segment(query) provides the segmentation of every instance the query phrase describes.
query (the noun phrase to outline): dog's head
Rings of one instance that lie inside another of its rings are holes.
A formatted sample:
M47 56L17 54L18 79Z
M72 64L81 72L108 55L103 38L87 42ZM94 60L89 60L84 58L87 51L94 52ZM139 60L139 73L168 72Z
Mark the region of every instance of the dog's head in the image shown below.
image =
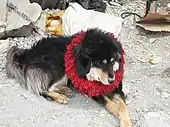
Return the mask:
M100 30L96 29L89 29L86 33L83 40L82 40L80 45L74 49L75 56L76 62L76 68L79 75L81 77L85 78L90 81L98 81L102 83L103 84L108 85L113 83L115 79L115 72L120 69L121 55L122 47L120 43L116 42L110 35Z

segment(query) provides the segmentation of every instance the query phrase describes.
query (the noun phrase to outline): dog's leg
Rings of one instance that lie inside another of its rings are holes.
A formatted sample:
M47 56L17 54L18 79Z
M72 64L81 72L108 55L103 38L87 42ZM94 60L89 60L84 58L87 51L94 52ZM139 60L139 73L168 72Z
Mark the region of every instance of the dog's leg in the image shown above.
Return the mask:
M126 106L126 105L123 100L120 96L121 95L116 94L112 97L114 98L109 99L108 97L104 96L104 100L106 101L105 107L108 111L116 116L116 117L120 119L120 127L132 127L132 125L129 114L128 110Z
M49 98L56 102L63 104L67 104L68 102L68 96L69 98L74 97L74 92L69 88L65 86L57 86L53 89L49 89L49 91L42 94L40 94L46 98Z
M65 95L54 92L50 91L46 92L40 93L42 94L40 95L46 98L49 98L56 102L63 104L67 104L68 103L68 99Z
M126 106L126 105L123 100L120 96L119 94L114 94L111 98L106 96L95 97L94 100L95 100L100 103L104 105L104 106L110 113L114 115L119 119L120 119L120 127L132 127L132 125L129 114L128 110Z
M46 92L42 94L40 94L46 98L49 98L55 101L56 102L63 104L67 104L68 102L68 96L69 98L74 97L74 95L73 91L69 88L65 86L59 86L61 87L56 87L56 88L50 91Z
M62 94L70 98L74 97L74 92L69 88L68 87L69 81L68 83L68 78L65 74L60 80L56 82L52 85L51 86L48 90L49 91L55 92L61 94Z
M51 85L51 87L47 90L49 91L42 94L40 94L46 98L49 98L59 103L66 104L68 103L68 96L69 98L74 97L74 93L71 89L67 87L68 81L68 79L66 75L64 75L60 80Z
M54 92L65 95L66 96L69 98L73 98L75 95L73 91L69 88L66 86L61 86L57 87L55 90L54 88Z
M68 97L70 97L70 98L74 96L74 95L73 91L69 88L65 86L57 86L53 89L49 89L49 91L47 92L42 92L44 93L40 94L46 98L49 98L56 102L63 104L67 104L68 102Z

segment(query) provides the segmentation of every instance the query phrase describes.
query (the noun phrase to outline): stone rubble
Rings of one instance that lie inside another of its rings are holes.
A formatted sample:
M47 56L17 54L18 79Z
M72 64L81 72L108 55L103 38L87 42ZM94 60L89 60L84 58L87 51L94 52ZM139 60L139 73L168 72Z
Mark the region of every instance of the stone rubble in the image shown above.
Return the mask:
M161 98L164 99L168 99L170 96L170 94L166 92L162 92L161 94Z
M144 115L144 119L145 118L143 123L145 123L140 127L170 127L170 117L166 116L168 115L163 112L159 111L157 112L148 112L148 113Z
M0 16L0 38L15 37L28 36L32 34L34 30L34 28L33 23L37 22L41 14L42 10L40 6L36 3L30 3L29 0L21 0L23 1L17 0L8 0L8 2L7 4L7 0L3 0L1 1L0 10L1 8L0 13L1 11ZM17 12L22 12L21 14ZM26 18L30 17L29 18L29 19ZM22 15L23 14L25 15Z
M0 54L6 53L4 52L8 49L9 45L9 40L0 40Z
M5 28L7 24L7 20L6 22L7 16L7 12L6 3L7 1L6 0L2 0L0 6L0 38L2 38L5 34Z

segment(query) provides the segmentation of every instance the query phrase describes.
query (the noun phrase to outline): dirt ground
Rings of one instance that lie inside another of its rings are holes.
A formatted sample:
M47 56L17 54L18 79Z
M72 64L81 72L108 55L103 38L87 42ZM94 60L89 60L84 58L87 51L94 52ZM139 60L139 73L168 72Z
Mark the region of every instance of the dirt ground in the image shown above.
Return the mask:
M120 37L121 43L122 43L126 53L126 60L124 82L124 92L128 95L127 104L134 127L170 127L170 40L170 34L162 32L157 33L147 32L137 30L135 26L134 17L130 16L125 19ZM0 127L71 127L119 127L119 122L115 117L111 115L101 106L87 97L76 94L76 97L70 100L68 105L62 105L49 102L42 98L39 98L20 87L16 81L7 79L3 70L4 66L4 54L1 54L0 90ZM138 0L131 2L124 2L124 6L108 6L107 13L119 15L125 11L132 11L142 15L145 5L144 6L145 1ZM39 39L38 35L33 35L27 38L21 38L9 39L9 43L21 43L26 46L30 44L34 43L35 39ZM166 7L168 0L162 0L157 9L163 11ZM140 59L152 58L150 57L153 56L154 60L153 64L146 62Z

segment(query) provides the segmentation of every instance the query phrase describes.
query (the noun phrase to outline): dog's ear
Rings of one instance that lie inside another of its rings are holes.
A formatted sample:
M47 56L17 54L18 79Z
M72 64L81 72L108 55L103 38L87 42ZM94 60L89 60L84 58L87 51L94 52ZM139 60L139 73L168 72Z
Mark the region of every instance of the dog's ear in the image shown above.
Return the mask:
M117 49L117 61L120 62L121 62L121 59L122 47L121 43L117 42L115 42L114 45L116 45Z
M86 48L84 49L80 46L76 46L74 50L73 51L73 52L75 55L76 64L75 62L76 66L76 69L79 76L84 78L89 71L90 71L91 63L91 57L89 55L91 51L90 50Z
M117 53L117 60L119 65L119 69L117 70L120 70L121 66L122 57L121 53L122 55L122 47L121 43L117 43L119 42L115 43L118 45L116 45L118 50Z
M116 42L116 45L119 53L121 54L122 50L122 44L118 42Z
M118 55L117 60L120 64L122 59L121 53L118 52L117 55L117 57Z

